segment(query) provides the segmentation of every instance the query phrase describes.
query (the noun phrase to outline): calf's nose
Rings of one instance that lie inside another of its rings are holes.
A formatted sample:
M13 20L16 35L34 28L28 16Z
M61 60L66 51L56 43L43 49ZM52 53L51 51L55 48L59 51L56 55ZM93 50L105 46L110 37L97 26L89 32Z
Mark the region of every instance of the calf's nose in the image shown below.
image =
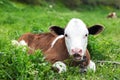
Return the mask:
M76 49L71 49L71 50L74 56L75 53L76 54L81 54L82 53L82 49L74 48Z

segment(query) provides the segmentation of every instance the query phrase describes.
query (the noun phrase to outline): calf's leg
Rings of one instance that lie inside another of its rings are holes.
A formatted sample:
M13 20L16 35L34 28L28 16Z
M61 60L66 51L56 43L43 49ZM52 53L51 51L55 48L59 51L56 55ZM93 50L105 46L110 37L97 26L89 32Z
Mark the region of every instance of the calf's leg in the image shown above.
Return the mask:
M88 66L87 65L87 69L93 70L95 73L96 69L96 65L95 64L91 59L90 62Z
M52 66L53 68L58 70L58 73L66 72L67 68L66 70L66 65L62 62L60 61L55 62Z

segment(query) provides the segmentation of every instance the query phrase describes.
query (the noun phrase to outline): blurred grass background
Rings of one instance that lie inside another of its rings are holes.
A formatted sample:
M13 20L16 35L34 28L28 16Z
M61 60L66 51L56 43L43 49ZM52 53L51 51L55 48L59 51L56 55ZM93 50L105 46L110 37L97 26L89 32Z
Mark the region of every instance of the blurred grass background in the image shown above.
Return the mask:
M83 75L79 74L79 68L77 67L69 67L68 65L68 70L66 73L60 74L56 73L51 70L51 64L47 63L43 58L43 56L40 51L36 51L34 55L28 55L27 52L23 52L22 50L11 45L11 40L16 39L17 39L23 34L27 32L38 33L45 32L49 32L48 28L52 25L57 25L63 27L65 27L67 23L70 19L74 17L82 19L87 25L89 27L95 24L101 24L105 27L104 31L100 34L95 36L90 35L89 37L89 41L88 48L90 52L92 60L94 61L103 60L116 61L120 61L120 34L119 36L120 30L120 19L119 0L66 0L0 0L0 79L3 80L56 80L74 80L72 79L79 80L111 80L119 80L120 78L120 65L113 64L107 63L96 63L97 67L97 69L96 73L88 72L87 74ZM106 18L109 12L113 12L113 11L117 13L118 18L110 19Z

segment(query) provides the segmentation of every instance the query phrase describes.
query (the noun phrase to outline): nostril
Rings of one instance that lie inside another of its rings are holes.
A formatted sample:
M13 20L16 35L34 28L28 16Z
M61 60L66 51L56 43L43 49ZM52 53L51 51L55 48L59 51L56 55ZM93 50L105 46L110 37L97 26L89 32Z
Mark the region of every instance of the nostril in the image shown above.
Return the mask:
M82 53L82 49L81 50L80 48L79 53Z
M74 49L70 50L74 53L75 52Z

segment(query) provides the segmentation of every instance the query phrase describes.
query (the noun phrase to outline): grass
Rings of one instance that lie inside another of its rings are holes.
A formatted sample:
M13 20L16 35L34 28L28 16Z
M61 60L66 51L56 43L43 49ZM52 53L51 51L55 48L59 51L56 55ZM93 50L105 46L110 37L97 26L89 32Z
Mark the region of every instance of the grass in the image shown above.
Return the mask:
M38 33L45 32L49 32L48 28L52 25L58 25L62 27L65 27L67 23L71 18L76 17L82 19L88 26L89 27L95 24L101 24L105 27L104 31L100 34L95 36L89 36L89 43L88 47L90 51L91 57L93 61L103 60L112 61L119 61L120 63L120 34L119 36L120 28L120 18L112 19L108 19L106 18L107 14L111 11L116 11L118 15L119 16L120 16L120 11L113 8L107 7L91 8L87 10L81 9L82 8L75 10L71 10L67 8L61 4L56 5L54 4L52 9L48 6L52 4L47 4L44 6L33 6L12 2L1 0L0 3L0 16L1 14L0 21L0 79L3 80L34 80L85 80L119 80L120 78L120 65L113 64L109 63L96 63L97 67L97 71L94 73L90 71L87 72L89 73L84 74L80 74L79 72L79 68L77 67L69 67L68 65L68 71L64 73L60 74L56 73L51 70L51 64L45 61L40 51L36 51L34 55L28 55L27 52L23 52L20 48L17 48L11 45L11 40L16 39L17 39L23 34L27 32Z

